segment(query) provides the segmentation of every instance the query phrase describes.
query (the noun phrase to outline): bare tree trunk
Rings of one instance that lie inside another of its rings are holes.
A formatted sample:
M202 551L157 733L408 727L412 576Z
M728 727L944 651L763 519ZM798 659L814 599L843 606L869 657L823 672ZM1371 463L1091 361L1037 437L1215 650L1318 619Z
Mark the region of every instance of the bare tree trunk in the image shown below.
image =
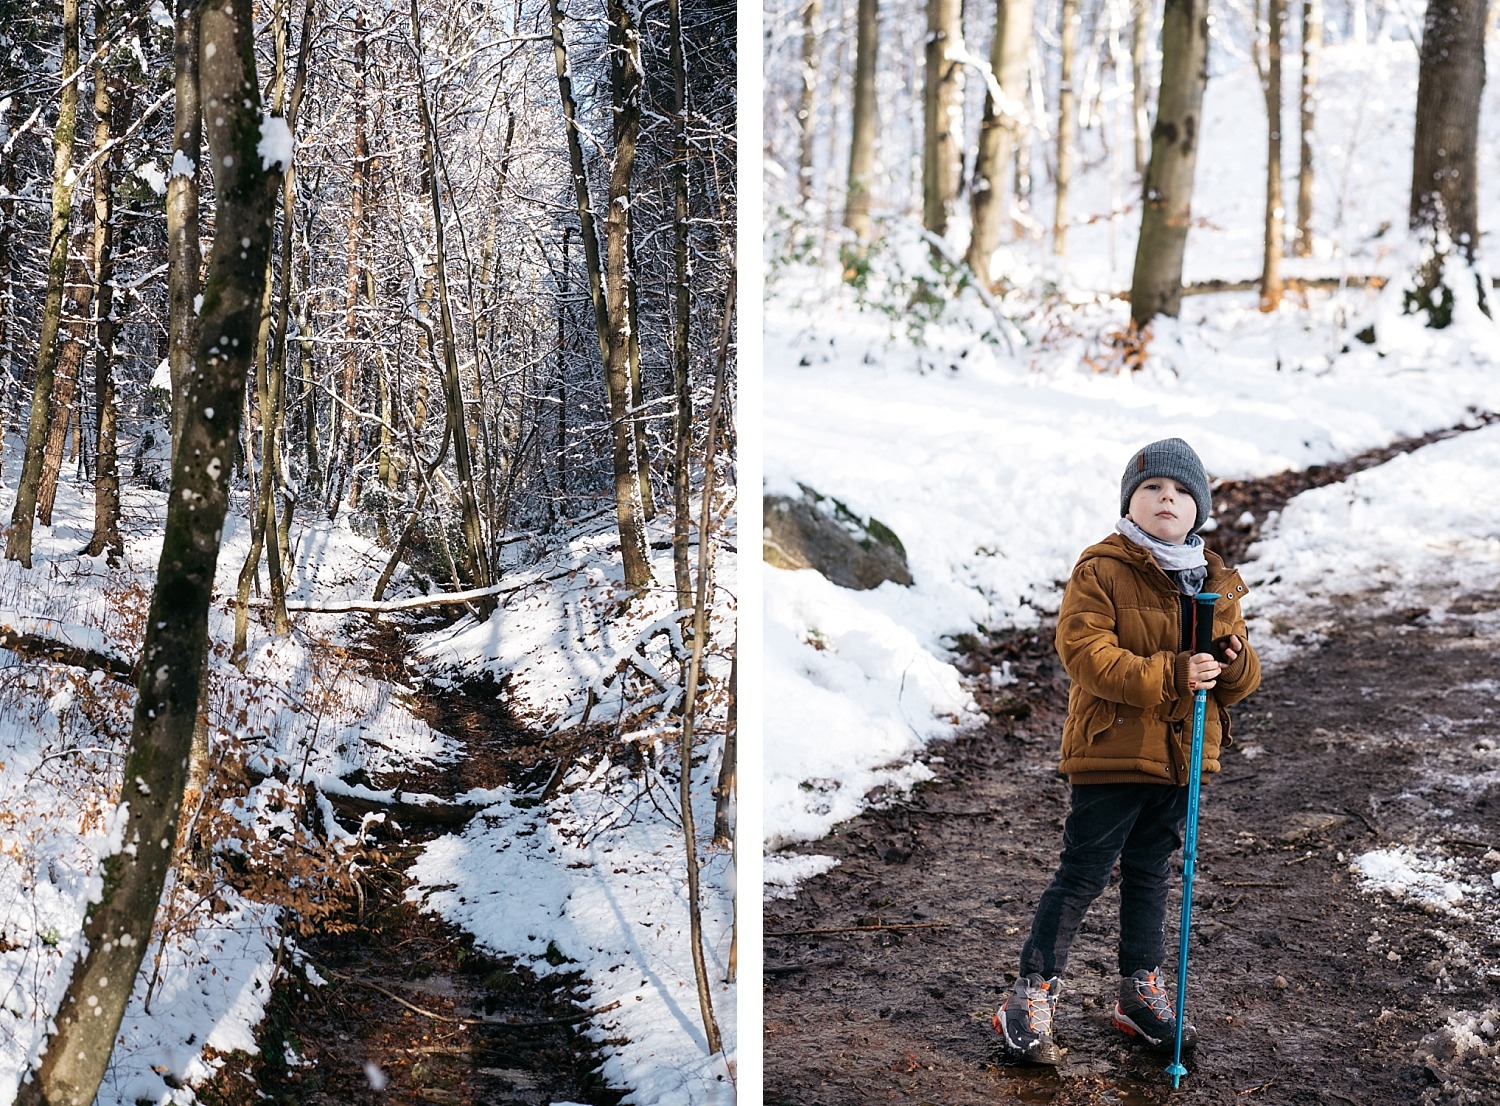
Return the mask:
M923 174L923 199L924 227L939 237L946 234L948 219L959 190L962 161L961 119L962 113L961 69L957 60L949 56L961 35L959 0L927 0L927 35L925 53Z
M606 223L607 261L601 260L582 152L562 24L563 16L558 0L550 0L553 44L586 262L610 409L615 500L626 586L639 590L651 580L634 453L634 413L630 410L628 308L625 268L630 188L639 115L640 76L635 31L629 23L629 12L619 0L611 0L607 10L613 24L623 19L628 29L621 38L631 44L612 91L615 111L616 153L610 177Z
M13 151L7 152L0 146L0 380L9 380L14 359L11 322L15 304L13 282L13 235L16 228L16 159ZM6 134L11 132L13 117L16 109L14 96L0 100L0 126ZM8 389L0 397L8 413L10 409ZM0 431L9 429L1 422Z
M651 582L651 571L646 551L644 506L641 501L635 446L637 419L632 409L630 379L631 336L629 322L629 222L643 83L639 63L639 43L629 0L608 0L606 8L616 46L612 71L615 149L608 187L608 204L605 222L606 256L606 310L609 326L606 344L606 379L611 415L616 506L626 587L641 590Z
M628 332L628 368L629 400L632 413L630 430L634 453L633 465L637 483L637 495L643 523L652 520L656 513L647 445L645 408L640 359L639 303L633 207L628 204L629 179L622 230L624 235L623 264ZM627 11L627 18L611 22L611 85L616 91L617 102L626 105L615 113L617 151L622 133L628 131L632 162L639 129L641 82L639 67L639 46L633 24L634 16ZM628 91L632 80L636 85L634 96Z
M77 118L77 73L79 65L79 0L62 0L61 89L57 122L53 134L53 185L46 296L41 325L26 444L6 548L6 557L31 568L33 534L59 349L59 337L68 259L73 197L73 151Z
M183 403L198 341L198 303L201 262L198 168L202 145L202 114L198 79L199 5L195 0L176 0L174 59L174 152L167 183L166 214L168 237L168 358L173 400L171 409L172 449L175 457L185 412Z
M1144 186L1142 224L1138 241L1131 292L1131 315L1134 328L1141 331L1158 313L1174 318L1180 310L1182 265L1190 219L1194 171L1199 146L1202 98L1207 81L1208 0L1166 0L1162 36L1162 73L1156 122L1153 128L1151 158Z
M232 0L204 0L200 8L203 50L199 62L218 197L217 228L203 300L204 336L184 401L188 412L174 464L163 547L143 647L138 699L118 815L120 839L133 845L105 859L101 898L89 911L85 925L86 953L75 968L56 1018L56 1030L34 1080L22 1087L17 1101L27 1106L93 1102L146 947L173 855L193 733L199 710L208 642L207 620L239 421L240 401L255 345L278 173L262 169L260 92L255 75L252 6Z
M726 731L723 755L717 782L714 789L715 809L713 840L715 845L728 848L734 842L731 813L736 786L737 766L737 636L731 662L726 718Z
M1147 31L1152 4L1150 0L1131 0L1130 50L1132 79L1132 110L1135 164L1137 176L1144 182L1149 162L1150 144L1150 130L1148 110L1149 94L1149 81L1146 64L1148 41Z
M1024 102L1034 12L1031 0L997 3L996 26L989 59L993 82L988 89L979 134L971 196L972 228L965 261L980 282L993 287L992 258L999 244L1010 165L1019 141L1025 111ZM1003 100L996 99L997 88Z
M1322 40L1322 0L1302 0L1301 63L1299 99L1300 139L1296 224L1293 246L1294 257L1311 257L1313 243L1311 230L1314 192L1314 157L1313 148L1318 71Z
M871 234L870 201L873 174L877 108L876 68L879 39L879 21L878 0L858 0L857 39L852 116L852 134L843 225L861 242L868 240Z
M1080 19L1079 0L1062 0L1060 18L1059 88L1056 143L1057 169L1056 173L1053 254L1059 258L1066 255L1069 190L1072 182L1073 147L1075 142L1076 95L1072 85Z
M1282 41L1286 0L1267 0L1267 45L1265 69L1262 77L1268 124L1268 150L1264 223L1264 241L1260 304L1261 311L1273 311L1279 306L1283 293L1282 262L1284 251L1285 222L1282 167Z
M95 156L93 241L95 324L94 372L96 415L94 431L96 440L95 511L94 530L83 554L94 557L107 552L109 563L116 564L123 555L117 448L117 415L113 375L116 329L113 292L115 261L114 190L122 160L122 148L107 152L111 140L123 134L130 114L131 83L114 77L109 61L101 56L94 66ZM103 40L109 21L109 7L100 3L95 9L95 42Z
M1486 285L1474 268L1479 238L1477 199L1479 117L1486 72L1484 49L1488 19L1488 0L1431 0L1427 7L1420 57L1409 225L1422 253L1404 304L1407 314L1425 314L1428 327L1443 328L1452 321L1458 273L1447 271L1449 259L1456 255L1475 283L1479 306L1489 314Z
M37 489L36 518L43 526L51 526L58 484L69 433L74 429L80 376L87 346L93 287L83 264L84 253L91 249L91 231L80 227L75 233L67 265L68 274L62 302L63 312L56 338L56 361L40 477Z
M673 483L674 520L673 541L674 579L679 610L691 609L693 598L689 553L691 523L690 512L690 464L693 426L693 408L690 381L690 340L691 292L689 276L689 214L687 80L680 0L668 0L674 93L675 125L673 166L674 202L673 291L675 312L672 347L676 404ZM807 91L816 75L808 70L807 43L821 0L808 0L804 12L804 106L810 110L803 117L804 134L803 154L810 158L811 97ZM810 177L802 182L810 188Z
M685 686L680 747L680 783L679 798L684 832L690 918L690 940L701 1013L710 1052L722 1052L720 1035L714 1014L703 955L697 854L691 790L692 749L702 657L709 630L709 612L713 590L711 527L718 425L725 394L728 353L735 302L736 275L731 267L718 351L714 391L710 407L705 458L705 473L699 521L698 579L694 604L692 650Z
M446 417L451 426L463 528L470 581L474 587L485 588L494 582L475 490L475 474L468 431L468 424L457 358L457 341L452 316L445 261L447 256L440 182L442 173L438 136L424 76L425 63L421 42L421 19L418 0L411 0L410 15L413 44L418 61L418 106L425 150L430 168L428 175L429 197L434 223L436 263L436 285L441 329ZM486 619L494 608L494 599L486 599L477 604Z
M819 34L818 25L822 12L822 0L805 0L801 10L802 30L802 46L801 91L797 116L799 131L798 184L799 197L804 208L811 202L813 190L815 120L819 69Z
M274 633L282 637L290 632L279 536L277 492L281 482L279 435L284 416L286 342L289 323L296 198L295 164L288 164L281 179L282 211L279 265L279 291L274 312L274 334L264 343L256 377L257 402L261 413L261 470L256 502L252 509L251 546L238 578L232 658L242 666L247 655L249 598L261 555L265 553ZM308 60L314 29L315 0L306 0L302 20L297 67L288 107L284 103L285 43L289 20L286 8L277 11L276 36L277 73L272 94L272 111L284 112L289 126L295 128L308 71ZM274 249L267 258L266 292L269 296L274 283L268 278L277 261ZM263 326L272 324L273 313L269 312Z
M343 403L334 405L332 439L343 452L341 467L349 476L348 504L352 510L357 505L360 488L359 463L361 426L354 414L358 409L356 383L359 364L359 299L362 280L362 245L367 236L365 224L366 176L369 154L367 132L366 82L367 50L366 18L363 11L357 11L354 20L354 72L352 96L353 154L349 187L350 208L347 225L343 370L341 388ZM330 518L338 511L338 499L329 503Z

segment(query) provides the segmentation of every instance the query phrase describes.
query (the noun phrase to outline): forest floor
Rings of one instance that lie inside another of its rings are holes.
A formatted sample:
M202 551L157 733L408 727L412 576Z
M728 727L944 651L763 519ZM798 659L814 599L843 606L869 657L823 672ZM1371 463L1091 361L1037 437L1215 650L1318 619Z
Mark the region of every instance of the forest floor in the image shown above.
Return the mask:
M271 1102L292 1106L361 1106L396 1102L470 1106L564 1102L601 1106L617 1106L623 1093L607 1087L597 1074L602 1059L579 1030L590 1014L576 1002L576 981L563 972L544 979L508 960L497 959L476 948L471 937L406 900L406 870L428 841L457 827L408 822L382 832L362 859L364 899L340 918L350 929L301 937L296 943L323 982L313 987L298 976L282 976L262 1027L260 1054L225 1066L213 1084L197 1092L204 1103L234 1106ZM551 773L559 754L513 719L494 684L477 683L461 689L420 690L418 710L434 728L466 743L466 753L445 766L369 781L374 786L451 798L473 788L492 788ZM404 683L405 636L388 620L375 625L360 654L369 674Z
M1493 661L1500 648L1500 596L1421 598L1401 611L1354 597L1341 621L1323 621L1295 658L1269 670L1259 691L1235 710L1235 744L1203 793L1187 1006L1201 1040L1177 1092L1163 1069L1169 1060L1133 1045L1112 1028L1118 895L1112 884L1085 920L1064 980L1054 1033L1065 1057L1055 1070L1008 1061L989 1020L1009 987L1037 898L1055 868L1069 789L1056 771L1056 744L1065 710L1066 678L1051 648L1051 630L969 643L960 667L976 673L1008 659L1020 682L994 692L976 691L990 724L930 750L936 778L905 801L866 813L804 851L835 856L840 865L765 908L765 1103L785 1106L1162 1103L1176 1096L1205 1106L1327 1104L1458 1106L1500 1100L1500 1041L1443 1031L1450 1016L1476 1012L1500 1023L1500 929L1494 913L1360 889L1352 860L1379 847L1438 852L1474 875L1481 894L1500 857L1500 836L1461 837L1453 825L1500 825L1496 794L1475 781L1494 772L1500 708ZM1271 504L1334 473L1279 478L1282 488L1242 485L1232 495ZM1169 976L1175 979L1179 899L1174 891L1168 915Z

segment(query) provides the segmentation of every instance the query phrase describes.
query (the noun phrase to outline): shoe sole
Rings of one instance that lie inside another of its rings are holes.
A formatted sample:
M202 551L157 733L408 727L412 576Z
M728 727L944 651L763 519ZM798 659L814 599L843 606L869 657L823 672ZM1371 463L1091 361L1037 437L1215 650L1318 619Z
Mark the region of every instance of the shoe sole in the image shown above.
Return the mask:
M1002 1013L998 1011L992 1018L992 1026L1000 1036L1008 1055L1024 1062L1040 1065L1053 1066L1060 1064L1062 1057L1057 1045L1053 1041L1039 1042L1034 1049L1028 1050L1016 1044L1010 1039Z
M1117 1002L1112 1019L1114 1026L1128 1036L1138 1039L1149 1048L1154 1051L1166 1053L1175 1051L1175 1033L1172 1039L1154 1037L1148 1032L1128 1017ZM1190 1029L1184 1034L1183 1051L1188 1053L1196 1044L1196 1034Z

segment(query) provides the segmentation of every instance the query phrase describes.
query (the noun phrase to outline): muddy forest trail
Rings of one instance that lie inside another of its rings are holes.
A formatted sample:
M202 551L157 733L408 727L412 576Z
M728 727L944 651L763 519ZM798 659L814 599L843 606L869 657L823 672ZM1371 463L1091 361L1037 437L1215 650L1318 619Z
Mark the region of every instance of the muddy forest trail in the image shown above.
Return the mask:
M466 810L453 805L430 818L414 807L395 811L373 834L363 859L362 897L340 919L349 929L304 935L296 943L311 971L296 967L280 978L260 1031L260 1054L227 1064L212 1085L198 1091L201 1102L226 1106L263 1101L288 1106L359 1106L393 1102L472 1106L560 1102L617 1106L622 1093L606 1086L598 1074L602 1058L579 1030L591 1014L576 1001L581 988L564 973L542 979L511 961L489 956L462 930L406 901L407 869L430 840L461 828ZM471 789L503 786L554 770L558 756L547 740L530 733L508 712L499 687L481 680L458 688L417 687L412 703L430 725L464 743L464 754L441 766L370 781L374 786L449 800ZM373 627L355 654L364 676L408 683L406 634L388 618ZM360 810L339 810L347 831L359 828Z
M1073 949L1054 1028L1065 1059L1056 1070L1008 1063L989 1020L1010 984L1035 903L1055 866L1068 788L1055 769L1067 680L1051 649L1051 631L973 642L963 664L976 673L1008 659L1020 682L995 693L976 692L991 723L930 751L936 778L902 803L866 813L805 850L836 857L840 865L765 908L765 1102L777 1106L1165 1103L1261 1106L1312 1104L1462 1106L1500 1101L1500 1049L1495 1036L1455 1048L1449 1016L1476 1011L1500 1022L1500 930L1491 886L1484 910L1469 902L1456 909L1362 889L1351 862L1371 850L1405 848L1437 856L1481 890L1490 885L1500 857L1495 656L1500 650L1500 595L1459 597L1451 590L1396 608L1375 593L1347 602L1306 632L1298 655L1269 669L1260 690L1234 711L1234 745L1203 797L1187 1008L1201 1038L1180 1089L1173 1092L1163 1058L1131 1046L1112 1028L1118 895L1114 885L1095 904ZM1175 892L1167 915L1174 977L1179 900ZM1238 495L1286 498L1249 485ZM1476 835L1453 826L1489 827Z

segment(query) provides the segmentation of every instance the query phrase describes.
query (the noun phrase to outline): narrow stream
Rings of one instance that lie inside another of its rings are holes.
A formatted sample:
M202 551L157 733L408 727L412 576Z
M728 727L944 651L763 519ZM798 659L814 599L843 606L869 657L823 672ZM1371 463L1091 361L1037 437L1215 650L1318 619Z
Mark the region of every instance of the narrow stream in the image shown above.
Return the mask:
M479 950L469 935L405 901L406 870L425 845L445 831L444 826L407 825L392 839L379 841L362 861L364 902L333 925L296 941L307 963L281 976L259 1034L260 1055L228 1063L213 1084L198 1091L204 1103L354 1106L406 1102L480 1106L563 1103L617 1106L623 1094L607 1087L597 1074L602 1059L581 1030L585 1021L578 978L562 972L541 980L524 968ZM421 691L414 710L432 725L467 745L467 754L450 764L371 782L448 797L473 787L492 787L550 770L545 743L521 728L506 710L494 683L483 681L463 687ZM375 627L361 652L374 677L403 678L404 635L389 624Z

